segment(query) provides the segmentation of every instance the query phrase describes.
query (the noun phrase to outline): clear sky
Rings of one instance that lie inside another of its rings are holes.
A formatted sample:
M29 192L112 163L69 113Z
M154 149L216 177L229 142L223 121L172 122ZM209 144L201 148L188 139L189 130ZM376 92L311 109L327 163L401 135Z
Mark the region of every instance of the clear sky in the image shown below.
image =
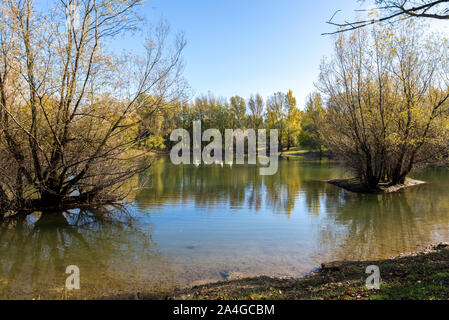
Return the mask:
M314 83L317 79L321 60L324 56L330 54L334 38L330 36L321 36L321 33L334 30L325 22L339 9L344 10L339 14L340 20L353 16L355 9L366 8L367 4L361 5L355 0L184 0L149 0L144 7L144 13L150 21L157 21L162 17L170 24L173 31L183 31L188 41L184 54L186 66L184 74L192 89L195 96L210 92L217 96L224 97L239 95L247 98L253 93L260 93L264 98L278 91L293 90L301 107L307 95L314 90Z
M334 31L334 28L326 23L337 10L343 10L334 17L336 21L352 20L356 15L356 10L371 8L372 1L360 2L356 0L178 0L147 0L140 12L151 23L158 23L162 18L168 22L173 32L183 31L188 42L184 52L185 68L184 75L192 90L192 98L210 92L218 97L228 97L239 95L247 99L251 94L260 93L264 98L276 92L292 89L297 99L299 107L303 107L307 95L315 90L314 84L317 80L322 57L331 55L335 36L322 36L321 33ZM130 50L139 51L142 47L142 40L137 35L116 40L114 45ZM447 21L444 26L438 25L438 28L447 28Z

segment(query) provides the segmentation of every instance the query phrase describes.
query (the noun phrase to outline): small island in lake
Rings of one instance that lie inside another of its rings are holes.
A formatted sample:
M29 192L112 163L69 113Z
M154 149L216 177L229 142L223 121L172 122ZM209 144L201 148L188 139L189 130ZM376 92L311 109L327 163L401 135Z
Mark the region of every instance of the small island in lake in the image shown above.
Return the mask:
M425 181L415 180L408 177L403 184L392 185L385 183L381 183L374 189L368 189L356 179L343 179L327 180L326 182L330 184L344 189L351 192L358 193L377 193L379 194L396 192L405 188L422 185L427 183Z

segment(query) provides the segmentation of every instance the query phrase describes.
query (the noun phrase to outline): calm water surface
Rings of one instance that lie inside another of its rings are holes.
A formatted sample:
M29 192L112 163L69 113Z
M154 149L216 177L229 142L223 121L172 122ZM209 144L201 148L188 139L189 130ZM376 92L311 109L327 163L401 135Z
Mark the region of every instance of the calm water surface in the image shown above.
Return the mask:
M384 258L419 249L432 242L447 241L449 237L449 170L440 168L424 170L414 174L414 178L425 180L428 184L387 195L360 195L350 193L328 184L324 180L344 177L348 175L338 163L300 160L281 160L277 175L261 177L255 166L209 166L201 167L172 165L166 157L156 159L148 175L139 178L140 188L134 191L135 202L124 210L109 208L101 210L73 210L58 214L42 214L38 212L22 220L13 220L2 223L0 227L0 298L51 298L133 296L137 293L152 294L179 286L252 275L301 276L319 266L322 262L334 260L352 260ZM67 265L78 265L81 275L81 291L71 292L64 290Z

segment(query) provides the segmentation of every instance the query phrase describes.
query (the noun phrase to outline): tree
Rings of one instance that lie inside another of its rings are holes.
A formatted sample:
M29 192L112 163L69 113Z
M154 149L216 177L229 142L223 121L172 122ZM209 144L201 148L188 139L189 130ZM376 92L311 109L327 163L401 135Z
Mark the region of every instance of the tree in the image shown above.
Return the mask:
M286 106L285 108L286 95L281 92L277 92L272 96L268 98L267 103L267 116L266 114L267 122L266 120L267 129L275 129L279 131L278 140L279 138L279 150L282 151L283 147L286 143L285 126L285 122Z
M285 97L285 103L287 111L286 120L286 142L287 150L290 150L290 148L297 145L300 132L301 132L301 109L297 108L296 99L293 95L292 90L289 90Z
M285 146L289 149L297 144L298 139L301 127L300 123L301 121L301 111L297 108L296 101L292 91L290 89L287 94L280 92L275 93L275 94L267 99L267 120L266 124L268 129L277 129L279 132L279 149L281 152Z
M312 93L308 98L307 104L303 114L301 125L302 130L301 131L299 139L301 146L302 146L311 150L320 152L320 157L322 156L323 146L323 142L320 136L319 132L319 128L323 120L325 113L322 97L320 93Z
M257 96L251 96L248 103L249 107L250 114L249 118L250 124L253 129L257 130L262 127L263 121L264 103L263 99L260 95L260 94L255 95Z
M146 101L143 105L137 112L139 124L137 134L135 138L136 140L140 141L140 148L143 148L147 150L161 150L166 149L169 145L170 140L169 138L171 131L178 127L178 118L180 115L182 107L182 103L178 101L172 101L168 102L162 101L155 103L154 98L142 95L139 99L143 99Z
M219 99L210 94L207 96L203 96L195 99L194 103L190 105L189 112L190 112L189 121L185 129L192 131L193 130L192 123L194 121L201 121L202 129L205 130L212 128L218 129L224 135L224 130L228 128L229 123L234 123L235 119L230 106L225 99Z
M359 20L354 22L336 23L332 21L336 14L335 13L328 23L338 27L341 29L333 33L339 33L366 27L381 22L396 22L408 17L429 18L441 20L449 20L449 0L424 0L417 2L418 1L402 0L376 0L375 2L378 7L378 9L382 15L379 17L371 18L364 20Z
M36 10L32 0L8 0L0 3L0 190L1 214L11 210L26 212L42 208L106 203L120 198L119 188L122 183L148 167L147 162L141 162L149 152L136 150L139 140L135 138L139 121L138 112L144 105L156 108L176 98L183 84L180 75L182 68L181 52L186 44L180 35L171 51L167 43L169 30L166 26L162 25L154 31L145 44L145 56L139 57L130 54L120 57L107 53L105 47L109 38L136 28L140 20L136 14L141 0L74 1L70 0L56 2L54 6L44 13ZM142 96L153 97L150 101Z
M369 33L364 30L355 30L347 37L343 35L336 41L334 58L329 62L322 63L319 88L326 95L328 102L327 113L320 130L321 136L333 153L342 158L360 181L369 189L375 189L380 182L395 184L404 183L406 177L413 169L439 159L447 153L449 95L448 84L447 47L439 45L440 40L427 37L421 27L410 20L395 33L385 26L374 27Z
M244 129L246 126L246 105L245 101L242 97L238 96L235 96L230 99L230 109L232 118L232 122L233 128L240 129Z

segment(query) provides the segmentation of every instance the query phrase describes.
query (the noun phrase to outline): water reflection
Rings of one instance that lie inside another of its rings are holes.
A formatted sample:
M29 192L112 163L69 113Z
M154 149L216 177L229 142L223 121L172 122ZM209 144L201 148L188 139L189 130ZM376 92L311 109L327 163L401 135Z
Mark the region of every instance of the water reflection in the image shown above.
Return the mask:
M358 260L367 259L385 258L407 252L416 251L432 242L445 241L449 238L449 207L446 181L448 177L447 171L442 169L430 169L421 174L422 178L428 179L430 183L393 194L381 195L357 195L346 193L340 198L334 197L331 193L329 200L336 204L328 212L328 219L329 223L322 235L323 242L327 242L328 250L332 250L337 246L336 258L341 260L354 259ZM345 227L345 232L335 228L336 225ZM439 179L435 179L434 171L439 171ZM339 239L338 245L328 239Z
M173 166L166 157L157 158L148 175L138 177L140 186L133 196L134 204L127 206L126 211L108 207L102 210L73 210L58 214L35 214L25 219L6 220L0 226L0 298L53 298L129 296L139 292L147 294L156 293L178 286L201 282L264 274L279 276L299 276L311 271L325 261L386 258L400 253L413 251L432 242L445 241L449 238L449 170L441 168L425 170L416 174L415 178L428 181L428 184L387 195L360 195L349 193L323 181L343 177L348 173L337 163L323 161L281 160L277 175L260 177L258 167L241 165L230 167L212 166ZM67 292L64 287L66 277L65 268L69 265L79 265L81 272L81 292Z
M163 212L165 218L159 218L157 224L163 226L168 220L175 226L171 219L180 216L190 221L199 221L201 213L207 214L207 226L196 225L189 232L206 233L211 230L216 233L205 245L212 251L207 259L199 254L196 258L210 265L224 253L220 241L224 241L237 253L226 257L234 261L233 268L246 272L294 275L291 271L304 272L326 260L376 259L416 250L432 242L448 239L449 221L448 209L449 197L445 191L449 186L449 171L443 168L430 169L414 174L416 178L428 181L427 185L411 188L394 194L382 195L360 195L349 193L323 181L349 175L338 163L295 160L281 160L278 173L273 176L259 176L257 166L240 166L224 169L218 166L205 166L198 169L192 166L175 167L162 158L151 168L155 178L152 190L142 190L137 197L138 209L153 212ZM240 215L236 222L232 224L233 214ZM160 233L160 239L167 243L171 242ZM261 266L254 262L262 257ZM278 267L266 268L271 262ZM239 261L239 256L246 256L246 260ZM183 239L188 242L189 233ZM244 268L249 263L253 268ZM177 251L178 255L183 256L182 251ZM285 218L276 219L279 214Z
M165 206L169 203L174 204L193 204L199 207L210 207L224 205L231 208L244 208L257 211L268 208L274 212L290 214L294 211L296 202L299 194L304 194L307 204L315 213L319 212L320 202L327 190L332 187L322 181L336 177L341 177L347 175L343 169L330 162L309 161L305 163L295 160L281 161L277 175L270 176L260 176L258 166L239 165L223 169L217 165L197 167L191 166L175 166L170 163L168 158L162 157L156 161L151 170L151 183L137 193L136 200L140 208L156 208L160 206Z
M131 216L124 210L117 210L113 208L106 208L102 210L73 210L60 213L45 213L37 212L25 218L21 217L4 221L0 228L0 298L20 298L54 298L58 299L82 297L91 297L98 298L127 293L132 296L138 292L156 291L164 289L160 284L168 285L174 277L167 263L155 249L150 230L143 230L137 227ZM80 268L81 280L81 291L65 291L65 281L68 276L65 272L68 265L76 265ZM143 286L149 283L154 285Z

